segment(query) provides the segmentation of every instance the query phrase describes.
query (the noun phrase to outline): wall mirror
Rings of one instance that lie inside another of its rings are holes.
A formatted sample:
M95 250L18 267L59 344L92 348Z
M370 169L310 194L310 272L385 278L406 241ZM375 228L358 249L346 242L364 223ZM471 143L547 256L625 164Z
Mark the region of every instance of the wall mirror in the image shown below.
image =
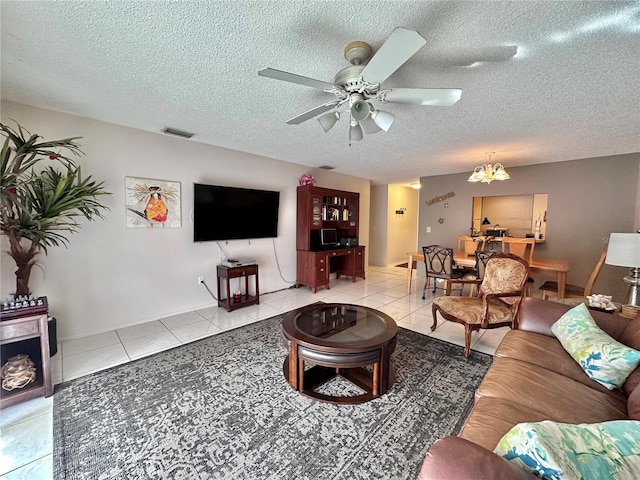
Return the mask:
M521 195L474 197L472 209L472 230L474 234L483 235L494 235L498 233L503 236L524 237L535 234L537 220L540 219L540 232L542 241L547 238L546 225L546 220L548 200L548 194L525 194Z

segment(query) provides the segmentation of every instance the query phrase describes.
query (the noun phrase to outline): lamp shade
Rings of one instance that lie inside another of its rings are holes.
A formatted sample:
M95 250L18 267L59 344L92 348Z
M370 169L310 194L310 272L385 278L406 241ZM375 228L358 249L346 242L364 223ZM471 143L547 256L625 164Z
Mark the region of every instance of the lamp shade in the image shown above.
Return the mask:
M606 259L605 263L609 265L628 267L640 267L640 234L634 233L611 233L610 235Z
M367 135L369 135L382 131L382 129L375 123L371 117L372 116L368 116L368 117L361 121L359 123L362 128Z
M339 113L336 111L332 111L334 112L329 112L319 117L318 116L318 121L322 127L326 134L332 127L333 127L340 117Z
M385 131L388 131L394 120L395 116L388 112L379 110L375 110L371 116L376 125Z
M349 130L349 140L352 141L361 141L363 138L363 131L360 125L356 122L352 122L352 123Z

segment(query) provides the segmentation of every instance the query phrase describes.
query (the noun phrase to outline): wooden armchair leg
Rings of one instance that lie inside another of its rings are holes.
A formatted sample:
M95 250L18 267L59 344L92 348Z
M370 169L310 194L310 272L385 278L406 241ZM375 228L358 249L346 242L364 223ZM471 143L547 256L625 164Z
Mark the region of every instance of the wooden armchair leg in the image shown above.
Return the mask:
M433 325L432 323L431 330L432 331L434 331L437 327L437 307L436 305L432 305Z
M469 357L470 353L471 335L472 331L469 325L465 324L465 344L464 355L465 357Z

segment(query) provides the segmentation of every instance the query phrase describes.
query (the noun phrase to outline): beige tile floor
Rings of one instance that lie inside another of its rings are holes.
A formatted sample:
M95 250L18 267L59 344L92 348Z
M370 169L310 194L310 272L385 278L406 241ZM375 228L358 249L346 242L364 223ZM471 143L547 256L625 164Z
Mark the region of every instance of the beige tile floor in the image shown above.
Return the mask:
M351 303L372 307L388 314L402 327L460 345L464 345L463 326L442 320L434 332L430 330L432 321L430 305L434 298L429 289L425 301L421 297L423 278L413 282L413 292L406 294L406 270L398 267L370 267L367 271L367 279L353 283L347 278L332 280L330 290L321 289L314 295L308 288L290 289L261 295L259 304L228 313L223 308L212 307L66 342L59 344L58 352L53 358L53 377L56 384L86 375L247 324L262 320L316 301ZM35 399L0 411L0 480L48 480L53 478L52 456L53 448L53 397ZM473 333L472 349L492 354L508 329L503 328Z

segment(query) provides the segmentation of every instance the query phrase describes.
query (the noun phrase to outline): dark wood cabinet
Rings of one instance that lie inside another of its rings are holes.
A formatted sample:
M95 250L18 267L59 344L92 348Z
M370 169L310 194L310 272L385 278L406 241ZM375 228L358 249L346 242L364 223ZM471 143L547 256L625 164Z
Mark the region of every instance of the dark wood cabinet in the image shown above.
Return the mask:
M1 363L4 365L8 358L14 355L27 353L33 362L36 369L35 381L27 386L9 391L0 389L0 408L5 408L29 399L41 396L50 397L53 393L53 385L51 375L47 312L39 314L35 314L0 321L0 339Z
M297 192L297 234L296 238L297 258L296 286L307 285L316 293L318 287L330 288L330 274L335 273L336 277L349 276L354 283L357 277L365 279L365 247L358 245L359 227L359 193L312 186L299 186ZM337 239L342 245L328 246L322 244L321 233L323 229L336 229Z

